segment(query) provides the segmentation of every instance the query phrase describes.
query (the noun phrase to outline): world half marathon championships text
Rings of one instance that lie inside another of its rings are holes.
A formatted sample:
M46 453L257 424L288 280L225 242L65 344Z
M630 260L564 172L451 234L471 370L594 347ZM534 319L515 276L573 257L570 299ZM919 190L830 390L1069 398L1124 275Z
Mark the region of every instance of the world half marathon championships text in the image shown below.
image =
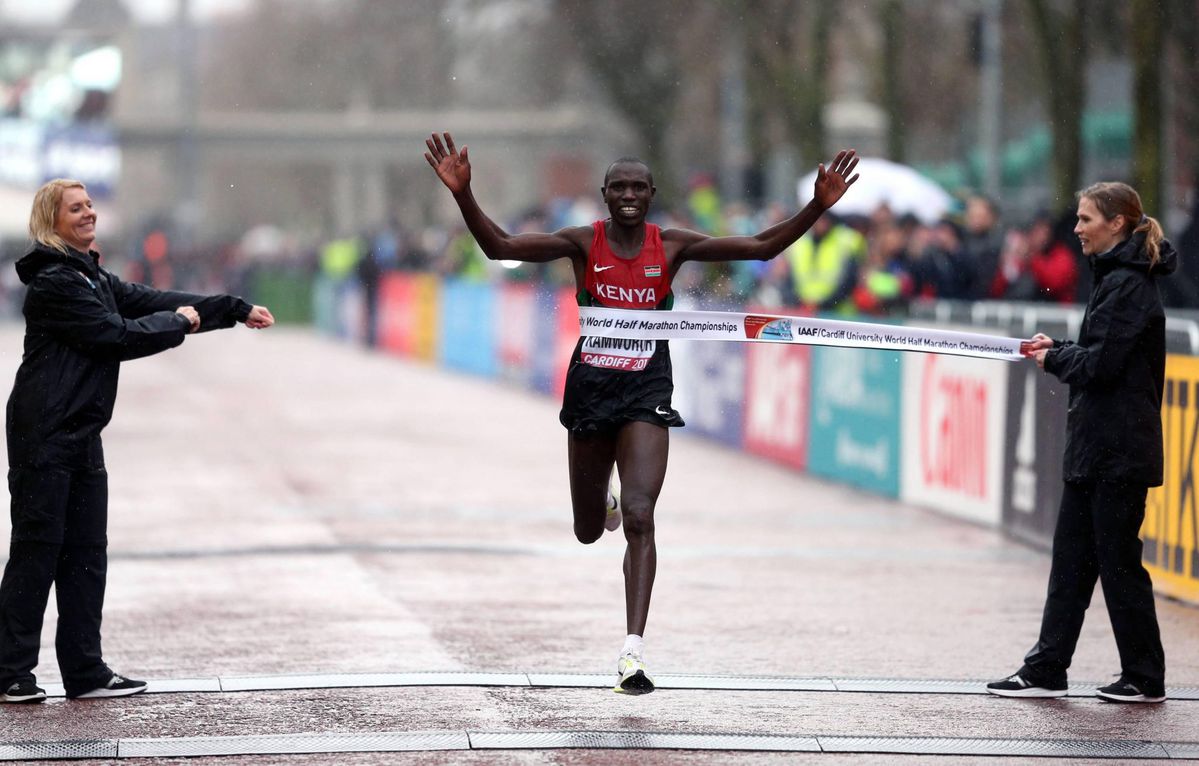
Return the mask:
M653 331L700 331L739 332L741 328L738 324L730 322L692 322L685 320L653 320L607 318L603 319L588 316L583 319L584 328L612 328L630 330Z
M825 328L800 326L795 328L796 337L818 337L823 339L848 341L853 343L912 347L916 350L929 349L970 351L980 353L1011 354L1013 349L987 343L872 332L865 332L847 329L831 330ZM644 331L690 331L736 333L742 328L736 323L721 321L692 322L687 320L656 320L608 318L599 318L588 316L581 321L585 328L611 328Z
M995 353L1004 354L1011 353L1012 349L980 342L973 342L966 340L952 340L913 336L881 333L871 333L845 329L837 330L830 330L822 328L800 326L795 329L795 335L799 337L808 336L826 339L850 341L857 343L882 344L907 346L916 348L972 351L982 353Z

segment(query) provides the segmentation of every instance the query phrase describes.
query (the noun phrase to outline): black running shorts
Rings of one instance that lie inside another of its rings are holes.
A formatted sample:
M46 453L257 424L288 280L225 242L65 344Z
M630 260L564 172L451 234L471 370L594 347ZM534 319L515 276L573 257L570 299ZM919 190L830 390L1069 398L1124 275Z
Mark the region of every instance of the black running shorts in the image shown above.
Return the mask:
M606 434L617 430L628 422L641 421L667 427L681 427L685 424L679 413L670 405L673 391L672 369L667 341L660 341L646 369L634 372L605 369L580 362L581 338L575 349L567 374L560 422L574 435Z

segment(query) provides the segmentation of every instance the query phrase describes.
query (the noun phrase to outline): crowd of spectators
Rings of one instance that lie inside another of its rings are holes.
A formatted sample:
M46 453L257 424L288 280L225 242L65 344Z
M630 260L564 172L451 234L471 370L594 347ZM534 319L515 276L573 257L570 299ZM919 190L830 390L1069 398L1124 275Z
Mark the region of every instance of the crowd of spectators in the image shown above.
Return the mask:
M905 314L912 302L931 299L1020 301L1062 304L1085 303L1091 284L1091 270L1073 232L1076 219L1073 210L1004 217L997 203L981 195L964 195L956 209L930 223L910 214L898 215L883 205L869 215L839 216L831 210L801 239L773 261L688 266L676 277L675 290L712 303L763 306L838 315ZM542 281L565 287L574 286L574 276L567 262L544 264L492 263L485 258L464 227L407 229L396 226L358 238L362 255L358 271L373 276L392 268L426 271L472 280ZM714 234L754 234L784 219L791 211L777 203L755 208L740 202L722 206L710 185L694 186L682 205L656 212L650 219L664 227L688 228ZM557 199L503 223L509 231L552 231L566 226L584 225L607 215L596 199ZM1168 306L1199 309L1199 291L1187 265L1188 247L1199 251L1199 204L1188 227L1176 240L1183 258L1182 273L1162 284Z
M909 214L898 215L884 205L867 215L838 216L835 209L823 215L806 235L774 260L687 266L675 280L675 291L711 304L746 305L838 315L903 315L915 301L934 299L1039 302L1063 304L1085 303L1091 284L1090 268L1074 234L1074 210L1020 217L1004 214L994 202L981 195L965 195L951 212L930 222ZM161 237L152 231L132 244L120 270L126 278L166 288L184 285L191 289L219 287L251 294L257 273L321 274L333 280L356 279L371 295L384 273L395 270L428 272L474 281L536 281L569 288L575 283L570 263L522 264L488 262L465 227L394 221L377 229L303 245L271 227L257 227L240 240L216 247L168 248L155 245ZM722 204L710 184L693 185L682 205L663 207L650 218L663 227L687 228L714 234L755 234L786 218L793 211L778 202L755 207L740 202ZM560 198L502 222L509 231L552 231L567 226L585 225L607 215L598 200ZM1167 232L1181 253L1180 273L1161 283L1167 307L1199 309L1199 281L1189 259L1199 259L1199 197L1187 225L1176 237ZM0 281L0 308L7 314L18 308L17 287Z
M974 194L961 202L960 209L929 224L910 214L896 215L884 205L868 216L838 216L831 210L798 242L773 261L694 266L683 270L675 282L676 291L691 291L710 300L847 315L904 313L912 301L929 299L1035 301L1067 304L1086 301L1091 272L1072 232L1075 219L1071 210L1056 216L1044 212L1022 221L1003 221L996 203ZM439 248L420 259L436 272L472 279L548 280L565 286L574 283L567 265L489 264L464 228L424 239ZM712 209L710 204L689 205L650 216L663 227L683 227L716 234L751 234L777 223L789 213L783 205L771 204L756 209L737 203ZM511 231L547 231L604 217L604 210L587 200L559 200L507 223Z

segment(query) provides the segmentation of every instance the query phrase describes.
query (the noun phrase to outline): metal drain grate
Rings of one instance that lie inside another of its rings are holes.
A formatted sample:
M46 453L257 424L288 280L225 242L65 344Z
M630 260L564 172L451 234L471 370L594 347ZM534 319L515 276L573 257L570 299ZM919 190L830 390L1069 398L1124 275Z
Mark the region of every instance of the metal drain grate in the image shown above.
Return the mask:
M1169 758L1168 754L1162 744L1144 741L1054 740L983 738L872 737L837 736L820 736L818 741L825 752L992 756L1088 757L1097 758L1130 759Z
M617 675L613 672L609 674L581 674L559 673L528 674L527 678L532 686L537 687L586 688L603 688L613 686Z
M165 693L200 693L221 692L222 688L220 678L212 678L178 679L170 679L158 680L148 684L146 693L150 694Z
M821 752L816 738L808 736L649 732L589 731L551 731L547 732L469 732L471 749L671 749L694 750L813 752Z
M0 761L305 754L471 750L622 749L777 752L822 752L848 754L882 753L886 754L1119 759L1199 758L1199 742L1158 742L1127 740L1065 740L943 737L827 736L701 732L589 731L430 731L422 732L310 732L293 734L11 743L0 745Z
M832 679L822 678L731 676L678 675L663 674L655 677L659 688L705 690L749 690L822 691L836 691L836 687Z
M420 673L323 674L255 677L222 677L219 682L224 691L256 691L300 689L379 687L396 686L529 686L528 675L521 673L432 672Z
M310 754L364 752L394 752L460 750L471 749L466 732L440 732L316 733L212 737L120 739L118 758L218 756L276 754Z
M816 691L836 691L836 687L831 679L817 678L771 677L759 676L724 676L677 674L654 674L657 689L694 690L725 690ZM612 686L616 679L616 674L528 674L528 680L533 687L587 688L607 688Z
M974 694L985 693L985 681L922 679L910 679L834 678L830 680L835 690L851 692L906 693Z
M114 758L118 756L118 742L114 740L75 740L71 741L22 742L0 744L0 761L53 760L63 759Z
M1179 743L1181 742L1167 742L1161 744L1172 759L1188 759L1199 760L1199 742Z

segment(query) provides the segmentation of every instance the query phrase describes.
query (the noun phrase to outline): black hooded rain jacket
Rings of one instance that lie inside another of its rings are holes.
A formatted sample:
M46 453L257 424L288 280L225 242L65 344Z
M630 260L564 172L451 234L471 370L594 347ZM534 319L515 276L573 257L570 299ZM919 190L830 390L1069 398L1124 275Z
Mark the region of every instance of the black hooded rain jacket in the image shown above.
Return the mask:
M1163 450L1161 416L1165 370L1165 314L1155 278L1172 273L1177 265L1177 253L1168 241L1162 240L1159 260L1151 269L1142 234L1135 235L1091 260L1094 281L1077 342L1059 341L1045 356L1044 369L1070 386L1063 478L1073 482L1111 481L1158 487L1163 480Z
M253 306L239 298L227 295L205 296L157 290L135 283L126 283L99 266L96 253L83 254L70 248L66 253L38 244L15 265L20 279L28 286L23 308L26 324L23 356L7 406L7 442L10 467L103 467L99 433L110 420L115 403L120 362L150 355L182 344L191 324L176 308L192 305L201 317L200 332L228 327L246 319Z

